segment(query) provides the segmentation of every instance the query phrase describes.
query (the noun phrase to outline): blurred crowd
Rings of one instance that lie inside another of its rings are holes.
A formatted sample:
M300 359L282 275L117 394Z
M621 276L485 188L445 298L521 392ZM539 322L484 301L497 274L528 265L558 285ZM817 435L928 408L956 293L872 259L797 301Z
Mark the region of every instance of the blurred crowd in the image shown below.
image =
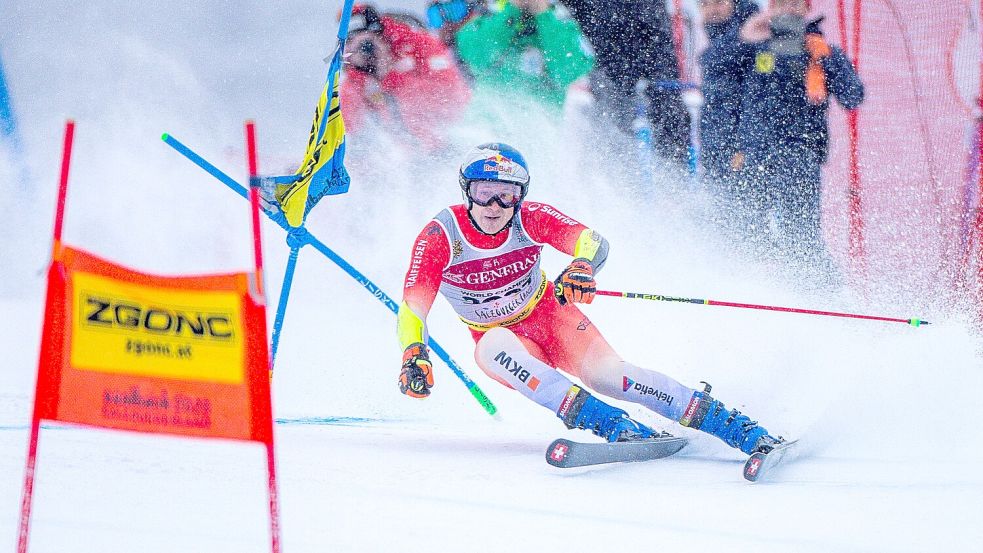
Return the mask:
M702 24L706 45L698 55L700 77L693 82L682 79L679 38L665 0L440 0L429 3L424 20L408 13L382 13L370 4L357 4L352 15L341 87L342 108L350 134L373 124L425 151L438 152L446 147L450 129L464 121L519 122L534 112L561 119L571 97L588 97L592 120L603 118L651 153L657 171L675 171L699 180L712 195L721 223L745 237L757 237L766 249L832 270L820 231L821 169L828 156L828 105L832 96L847 110L861 104L865 90L853 66L840 47L830 44L821 31L822 18L810 12L809 0L699 0L695 19Z

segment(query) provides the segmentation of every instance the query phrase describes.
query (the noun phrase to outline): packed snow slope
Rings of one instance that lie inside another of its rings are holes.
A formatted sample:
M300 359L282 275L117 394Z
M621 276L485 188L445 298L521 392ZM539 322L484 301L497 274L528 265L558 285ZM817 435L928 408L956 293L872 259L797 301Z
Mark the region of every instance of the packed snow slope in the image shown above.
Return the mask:
M309 217L310 231L397 299L414 236L433 214L459 199L455 159L479 141L501 140L521 148L532 166L532 198L553 204L605 234L613 248L599 282L601 288L929 319L928 327L693 305L600 298L583 309L625 358L672 375L690 386L709 380L719 399L752 415L775 433L802 438L802 457L766 484L749 485L740 478L741 456L710 438L680 428L630 404L623 406L644 421L691 437L690 445L675 458L649 463L563 471L546 466L543 451L554 436L591 437L564 429L554 416L483 376L472 361L470 336L441 300L432 311L430 331L499 407L502 421L488 418L453 374L437 361L435 394L424 402L405 398L396 391L399 356L391 313L352 279L313 250L302 251L273 384L285 551L639 551L695 549L718 551L972 551L983 542L983 441L973 418L983 383L979 338L962 315L923 297L879 294L876 282L863 290L812 285L799 267L754 261L707 223L708 203L696 185L659 178L642 188L628 168L635 153L600 125L571 118L559 124L527 119L500 130L470 125L456 130L449 151L430 158L381 135L350 139L351 192L324 200ZM54 6L21 1L6 4L0 46L26 145L30 180L24 188L8 151L0 161L0 256L0 344L5 362L0 381L0 543L15 541L64 120L77 120L65 233L66 242L150 273L196 273L243 269L251 265L247 204L159 140L166 131L239 180L244 181L243 120L253 118L258 126L261 173L285 174L300 160L336 30L338 2L91 2ZM268 551L263 454L251 444L201 442L54 426L42 431L31 551ZM270 304L275 305L287 251L279 227L264 225ZM567 260L554 252L543 260L547 273L556 274ZM423 1L400 6L421 13Z

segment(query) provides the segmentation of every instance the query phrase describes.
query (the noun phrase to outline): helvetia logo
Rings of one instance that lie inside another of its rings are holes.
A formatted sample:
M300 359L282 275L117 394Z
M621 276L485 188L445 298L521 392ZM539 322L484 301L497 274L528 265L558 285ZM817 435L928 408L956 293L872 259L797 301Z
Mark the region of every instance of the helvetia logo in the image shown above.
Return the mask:
M634 381L630 379L626 376L623 376L623 392L627 392L635 383Z
M634 391L638 392L641 396L654 396L657 400L665 402L670 406L675 398L668 394L650 386L635 382L632 387Z

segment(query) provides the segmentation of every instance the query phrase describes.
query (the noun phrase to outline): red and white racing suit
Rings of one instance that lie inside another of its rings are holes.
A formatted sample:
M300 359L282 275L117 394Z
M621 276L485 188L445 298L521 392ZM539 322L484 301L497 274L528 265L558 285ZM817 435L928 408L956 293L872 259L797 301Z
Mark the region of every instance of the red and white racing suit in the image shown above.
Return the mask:
M476 342L475 360L487 375L555 411L572 384L556 368L581 379L588 387L609 396L640 403L677 421L693 391L659 373L625 363L576 304L560 305L553 294L554 283L540 269L541 252L545 244L572 256L587 258L596 271L605 261L607 244L597 233L548 204L523 201L509 228L491 236L478 231L463 204L444 209L421 230L414 244L410 266L406 274L398 330L401 347L427 342L425 320L439 291L470 330Z

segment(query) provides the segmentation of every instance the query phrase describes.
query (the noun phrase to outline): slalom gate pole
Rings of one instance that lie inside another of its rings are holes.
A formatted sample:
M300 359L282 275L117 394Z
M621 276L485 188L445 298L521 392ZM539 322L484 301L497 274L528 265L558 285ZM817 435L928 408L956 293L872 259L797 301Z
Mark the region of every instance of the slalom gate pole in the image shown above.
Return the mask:
M14 110L8 82L5 75L2 57L0 55L0 138L6 137L11 149L18 172L18 177L21 192L32 192L28 187L31 179L25 155L24 145L17 118Z
M285 271L273 328L271 352L271 376L274 366L279 342L289 296L291 289L299 252L301 246L291 246Z
M249 199L251 206L251 227L253 235L254 255L257 291L262 296L265 292L263 266L259 200L260 183L258 173L255 132L255 125L253 121L247 121L245 125L247 148L247 159L249 179Z
M258 175L255 130L255 123L250 120L245 123L248 174L249 178L249 199L251 210L251 226L254 248L256 293L265 306L265 291L260 220L259 214L260 210L260 181ZM267 483L270 517L271 543L271 552L277 553L281 551L280 540L279 505L274 447L272 439L266 443L268 478ZM272 380L272 361L269 368L269 375Z
M249 121L246 126L249 170L249 199L252 206L254 231L256 237L257 279L260 284L261 294L264 289L261 256L261 246L259 242L259 192L261 184L257 166L256 155L254 122ZM299 247L292 246L280 294L273 331L269 371L270 377L272 379L276 353L290 293L298 255Z
M928 321L916 318L906 319L857 314L814 310L731 302L694 298L674 297L655 294L625 292L615 291L604 291L598 290L595 295L621 297L631 299L642 299L658 301L689 303L706 305L765 310L825 316L840 317L903 323L916 327L930 324Z
M978 182L976 214L974 223L974 227L971 231L976 236L975 256L977 273L976 277L975 298L978 311L978 324L983 326L983 119L979 123L977 143L977 176ZM980 40L980 56L979 91L978 100L979 108L983 110L983 40ZM983 9L979 9L978 16L980 20L978 24L983 24ZM972 239L968 243L973 244Z
M292 240L291 247L295 245L299 248L309 244L341 268L394 313L398 313L398 304L372 282L303 227L294 228L289 225L282 213L271 213L264 210L268 217L289 233L288 240ZM161 136L164 142L242 197L247 198L246 189L240 184L170 135L166 133ZM478 386L449 355L432 336L428 338L428 345L467 387L471 394L489 415L496 415L497 408Z
M62 162L59 183L59 189L56 204L56 216L54 225L53 240L55 249L60 247L62 235L66 198L71 157L73 147L75 120L69 120L66 122Z
M863 280L866 274L866 254L865 249L862 186L859 157L859 108L846 111L849 145L849 183L847 188L849 233L848 238L848 254L856 276ZM861 14L861 0L853 0L853 36L851 61L859 75L860 69ZM845 0L838 0L838 24L841 46L850 55L851 49L847 34L847 18Z
M30 522L32 507L39 437L40 420L34 415L32 418L23 486L21 512L18 528L18 540L17 553L27 553L30 531Z
M40 425L41 420L38 414L38 397L34 398L35 405L32 414L27 457L25 467L20 518L18 528L18 553L26 553L28 549L35 477L37 462ZM52 259L57 258L60 254L66 200L70 165L73 148L75 121L70 119L66 121L63 149L63 153L56 204L54 227L52 235ZM50 332L50 328L46 327L43 330L42 346L50 341L44 336ZM49 277L47 297L52 294L51 282Z

